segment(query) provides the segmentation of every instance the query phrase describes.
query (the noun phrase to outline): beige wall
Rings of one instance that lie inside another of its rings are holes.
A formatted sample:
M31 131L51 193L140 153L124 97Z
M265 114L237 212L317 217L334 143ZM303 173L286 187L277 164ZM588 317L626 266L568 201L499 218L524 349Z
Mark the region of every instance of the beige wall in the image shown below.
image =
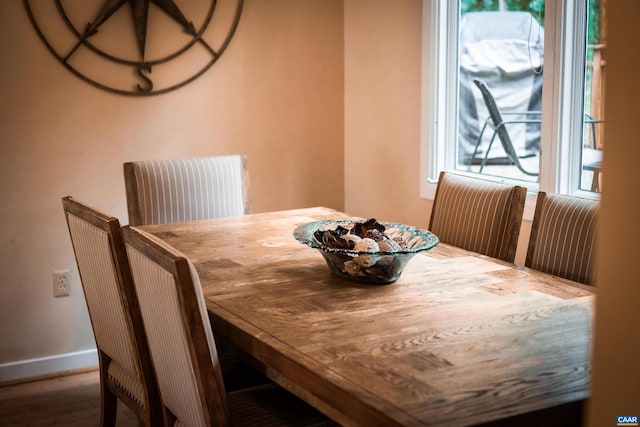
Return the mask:
M365 217L375 217L381 220L394 221L422 227L427 227L431 203L419 196L420 170L420 111L422 12L421 0L376 0L345 0L345 206L349 213Z
M319 205L344 209L343 140L343 0L304 1L294 0L247 0L237 33L223 56L208 72L194 82L174 92L150 98L134 98L115 95L96 89L71 74L48 52L33 31L20 0L0 1L0 178L0 270L0 364L92 348L94 344L59 198L70 194L127 221L122 166L126 160L247 153L251 178L253 208L255 212ZM52 270L72 269L72 295L67 298L52 298Z

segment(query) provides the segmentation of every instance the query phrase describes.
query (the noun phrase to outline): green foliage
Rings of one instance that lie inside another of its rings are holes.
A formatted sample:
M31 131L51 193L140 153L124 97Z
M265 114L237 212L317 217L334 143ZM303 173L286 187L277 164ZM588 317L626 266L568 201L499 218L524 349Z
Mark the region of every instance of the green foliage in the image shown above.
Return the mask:
M460 0L460 8L461 14L473 11L496 11L500 10L519 11L529 11L543 26L545 0Z
M601 0L589 0L588 19L588 44L597 44L601 42L601 16L600 12L601 4Z
M473 11L495 11L499 10L499 0L460 0L460 10L462 14Z
M493 11L504 10L517 11L528 11L538 20L540 25L544 27L545 5L545 0L460 0L460 10L461 14L473 11ZM595 44L599 43L601 39L600 0L588 0L588 44Z

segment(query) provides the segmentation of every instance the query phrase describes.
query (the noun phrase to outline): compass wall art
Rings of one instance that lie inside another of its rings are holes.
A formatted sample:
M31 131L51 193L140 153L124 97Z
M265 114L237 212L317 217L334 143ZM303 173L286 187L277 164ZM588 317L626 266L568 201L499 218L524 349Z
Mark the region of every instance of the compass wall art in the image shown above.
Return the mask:
M220 57L228 46L238 26L244 0L23 0L26 11L34 28L45 45L61 64L78 77L96 87L117 94L136 96L146 96L162 94L184 86L204 74Z

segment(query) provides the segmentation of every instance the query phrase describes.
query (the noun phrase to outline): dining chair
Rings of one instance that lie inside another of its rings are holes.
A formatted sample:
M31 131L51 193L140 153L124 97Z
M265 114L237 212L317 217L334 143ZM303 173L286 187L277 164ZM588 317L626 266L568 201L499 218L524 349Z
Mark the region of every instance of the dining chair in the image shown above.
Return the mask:
M246 155L228 155L222 156L126 162L123 166L129 219L130 225L144 225L232 216L239 216L250 213L249 178ZM231 390L268 382L268 378L256 370L254 361L225 340L219 337L216 341L227 387Z
M541 271L584 284L593 285L594 281L594 273L596 240L599 204L596 200L552 193L539 192L537 199L525 264L526 267Z
M151 427L162 423L162 407L148 347L137 298L132 286L130 272L118 219L105 214L67 195L61 199L89 314L98 354L101 393L100 410L100 426L115 426L118 400L122 402L136 414L141 424Z
M522 219L526 194L526 188L443 171L440 174L433 203L429 225L429 230L437 236L441 242L510 262L514 261Z
M332 421L276 384L267 384L227 393L219 362L199 277L192 263L183 255L168 244L141 230L128 226L123 229L124 239L131 266L134 286L139 298L143 322L147 335L168 425L185 426L236 425L332 425Z
M129 221L131 225L157 224L229 216L239 216L250 212L249 179L246 155L227 155L198 158L151 160L126 162L123 166Z

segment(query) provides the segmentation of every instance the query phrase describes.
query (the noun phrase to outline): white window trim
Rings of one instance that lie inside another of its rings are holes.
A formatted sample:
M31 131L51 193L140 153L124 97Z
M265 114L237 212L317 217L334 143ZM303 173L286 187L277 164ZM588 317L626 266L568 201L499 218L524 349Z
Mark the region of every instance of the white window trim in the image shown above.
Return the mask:
M444 140L448 137L447 126L452 127L451 123L447 123L447 117L454 117L446 113L446 96L437 96L441 92L446 92L447 88L454 86L441 81L440 76L446 78L450 75L446 70L452 56L446 54L452 47L450 42L456 39L450 34L458 29L449 28L449 33L444 38L439 35L446 30L441 27L442 20L450 21L447 15L451 8L437 0L423 0L422 49L422 76L421 99L422 110L421 119L421 158L420 191L422 197L433 200L437 184L438 172L447 163L445 157L445 150L435 142ZM449 107L455 111L456 105L451 103Z
M549 31L545 31L545 46L553 46L552 50L554 54L549 63L551 69L547 69L547 60L545 56L545 75L543 79L543 102L542 149L551 154L542 158L541 168L545 168L547 173L541 176L540 189L568 194L596 197L593 193L580 190L578 177L581 170L580 152L583 129L577 124L582 122L584 99L583 100L585 48L582 42L586 35L582 20L586 10L585 3L580 1L573 2L559 1L548 3L556 7L546 18ZM560 20L565 32L558 32L555 20ZM551 141L577 141L573 144L551 144ZM559 126L560 123L572 123L576 126ZM555 165L564 165L564 168L559 168ZM562 173L556 172L562 169Z
M540 183L533 183L486 176L482 178L528 186L529 190L523 218L532 219L538 190L598 198L597 194L579 189L580 157L582 128L584 69L584 49L573 47L583 45L576 40L584 40L585 30L582 22L586 9L584 1L562 0L555 2L548 2L545 20L545 46L554 46L545 50L545 72L543 78L543 121L541 133L541 148ZM457 101L458 97L455 81L456 75L446 70L457 70L457 55L448 54L457 51L457 28L442 25L443 22L457 22L458 2L446 0L423 0L421 116L421 151L420 196L433 201L439 170L452 170L454 165L454 150L445 148L437 141L453 141L457 133L456 122ZM551 143L555 141L576 141L572 144ZM556 31L560 27L566 31Z

